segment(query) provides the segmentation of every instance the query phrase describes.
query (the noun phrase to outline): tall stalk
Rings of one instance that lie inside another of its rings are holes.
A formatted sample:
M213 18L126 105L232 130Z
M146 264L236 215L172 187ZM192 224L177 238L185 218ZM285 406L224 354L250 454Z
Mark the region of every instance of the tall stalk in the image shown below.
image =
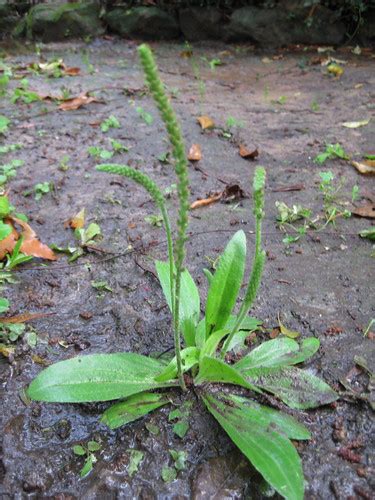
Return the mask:
M189 196L187 161L185 150L185 146L177 119L169 100L165 92L164 86L160 78L151 50L146 44L142 44L139 48L140 59L146 76L146 80L160 113L167 130L172 147L172 152L175 162L175 170L178 181L177 185L177 189L179 201L179 207L177 225L177 236L175 244L175 291L173 325L178 377L181 388L186 389L182 371L179 315L180 303L181 275L184 268L184 261L186 252L185 243L187 238L186 233L188 224Z
M96 167L96 170L124 176L129 178L143 187L147 190L160 210L163 218L167 241L169 265L170 271L170 281L171 303L172 317L174 317L174 306L175 308L174 299L175 295L174 288L174 266L175 268L173 253L173 248L172 233L169 219L165 204L165 199L162 193L154 181L145 174L126 165L112 164L101 164Z
M262 250L261 243L262 234L261 230L262 226L262 220L264 216L264 197L265 175L265 169L262 167L257 167L255 172L253 186L253 212L255 219L256 228L255 237L255 253L254 253L252 270L245 296L235 323L221 350L221 355L223 358L228 350L233 337L239 330L248 312L256 297L260 284L266 257L266 252Z

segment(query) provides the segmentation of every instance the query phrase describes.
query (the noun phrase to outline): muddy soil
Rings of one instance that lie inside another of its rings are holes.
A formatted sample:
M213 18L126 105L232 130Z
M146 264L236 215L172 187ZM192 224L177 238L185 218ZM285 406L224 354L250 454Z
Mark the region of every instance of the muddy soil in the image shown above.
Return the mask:
M173 433L167 407L131 425L112 432L98 421L105 405L39 404L25 400L24 389L46 364L81 354L102 352L131 351L147 354L172 349L170 317L154 274L153 259L167 257L162 229L150 225L144 218L157 212L147 195L127 180L94 171L97 161L86 152L89 145L110 149L109 136L131 149L114 156L112 161L140 167L166 189L175 183L172 166L158 159L169 150L164 129L145 87L134 43L112 40L96 40L90 43L40 45L39 50L46 59L62 57L68 66L80 66L82 75L55 79L29 74L29 87L41 93L59 95L64 89L72 96L92 90L100 101L74 111L62 112L50 101L11 104L8 96L0 99L0 113L8 116L13 123L2 143L20 143L24 147L3 159L22 158L25 162L9 185L11 202L27 216L43 242L65 246L75 245L72 229L64 229L64 222L85 206L88 222L97 222L102 230L101 251L92 250L71 265L64 255L55 263L36 262L19 267L15 275L19 281L2 292L11 302L11 314L30 312L54 313L31 323L37 334L37 345L31 348L24 338L17 341L14 356L0 359L1 399L0 498L269 498L273 495L215 422L194 399L190 428L183 440ZM347 61L341 78L328 77L325 67L315 63L317 48L265 53L248 46L194 45L195 69L191 59L182 57L183 44L153 44L164 79L182 124L188 147L195 142L202 146L202 160L189 166L192 201L236 183L248 194L255 164L267 167L266 216L263 233L268 257L260 294L251 313L262 319L266 329L276 328L278 312L289 328L320 339L322 348L307 366L343 394L340 400L328 407L299 413L297 417L311 429L313 440L298 446L303 461L306 480L306 499L370 499L374 488L373 439L373 415L366 399L369 393L369 376L354 364L354 356L362 356L374 371L374 333L362 334L375 312L373 244L359 237L358 232L372 225L369 218L340 218L319 232L312 231L288 248L282 241L285 236L276 225L276 200L310 207L316 215L324 212L318 172L329 169L344 184L339 196L350 204L352 187L358 184L361 196L375 197L374 177L362 176L346 161L334 159L321 166L312 161L327 143L340 142L351 156L374 152L374 120L362 128L346 129L341 122L369 119L374 110L374 58L369 51L356 56L345 48L332 55ZM200 286L202 300L207 292L203 269L219 255L230 235L240 227L247 233L251 256L254 226L249 197L233 203L217 203L191 212L188 266ZM78 475L84 461L72 453L72 446L94 439L102 444L93 471L83 480ZM172 465L169 449L186 450L188 467L170 484L160 479L163 465ZM3 47L9 65L23 65L38 60L33 47ZM224 137L220 128L203 132L195 119L200 115L208 115L223 129L229 116L242 124L233 128L232 138ZM23 194L39 182L51 181L55 188L39 201ZM137 473L130 477L129 462L132 448L145 453ZM239 157L238 143L260 150L256 162ZM98 124L113 114L122 126L103 133ZM92 281L105 281L113 292L94 289ZM138 106L155 118L147 125L137 110ZM173 191L169 203L174 220L177 199ZM208 62L216 57L225 63L211 70ZM159 427L157 436L145 428L145 423ZM183 402L178 392L174 393L174 405Z

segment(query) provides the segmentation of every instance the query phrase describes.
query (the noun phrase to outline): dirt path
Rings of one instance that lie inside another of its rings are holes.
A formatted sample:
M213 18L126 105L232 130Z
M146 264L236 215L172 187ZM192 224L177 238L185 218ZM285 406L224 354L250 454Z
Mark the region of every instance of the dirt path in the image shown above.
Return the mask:
M10 104L7 97L0 98L0 113L11 118L12 125L3 143L21 143L23 148L4 157L4 162L16 157L26 161L9 184L12 204L27 215L42 241L64 247L76 245L72 231L64 228L64 222L85 206L88 222L98 222L102 231L101 252L92 251L69 266L64 256L51 265L27 264L17 270L18 283L2 292L11 301L11 313L34 312L55 313L32 323L37 335L37 345L31 349L24 337L17 341L14 356L0 360L1 401L0 497L101 498L265 498L264 485L210 417L199 407L192 409L190 429L183 440L174 435L165 408L147 418L112 433L98 421L105 405L60 405L28 403L22 391L44 365L79 354L133 350L146 354L172 348L168 313L153 273L152 259L166 256L162 230L147 223L145 217L157 213L147 195L128 181L94 171L97 161L86 152L91 145L111 150L109 136L130 149L114 156L111 161L140 167L166 189L175 183L172 166L158 159L168 151L164 130L150 97L145 92L134 43L97 40L89 44L46 45L40 49L44 58L63 57L67 66L81 67L81 76L48 79L37 75L27 75L30 90L56 95L68 90L71 96L92 90L100 101L74 111L59 111L55 103ZM342 217L319 232L311 230L296 243L286 247L276 221L275 201L302 205L322 216L323 206L319 172L331 170L336 182L345 181L339 195L350 206L353 185L359 185L359 204L370 201L362 196L375 196L374 177L361 176L346 160L328 160L322 167L312 160L325 149L325 143L340 143L348 154L360 159L362 153L374 153L374 120L359 129L344 128L342 122L366 120L374 113L374 59L368 51L356 56L348 50L332 53L334 58L347 60L341 79L327 75L326 68L317 63L317 51L258 53L248 46L201 45L194 48L194 59L181 57L182 44L154 45L160 68L182 123L187 145L198 143L202 149L202 160L190 167L192 201L236 183L248 194L255 164L267 167L265 242L268 259L260 294L253 311L269 330L277 327L277 313L289 328L320 339L322 347L308 367L345 395L335 405L298 415L312 431L313 439L299 446L307 482L306 499L370 498L375 478L371 454L374 448L373 413L362 395L368 395L369 376L355 365L354 356L362 356L374 371L374 334L364 337L363 331L375 315L373 244L359 237L358 232L371 226L371 219ZM218 203L192 212L188 253L189 268L206 294L202 269L218 256L232 232L243 227L251 245L253 225L249 198L228 204ZM85 480L78 477L83 460L73 454L72 446L92 439L102 443L93 472ZM161 479L161 467L172 464L168 449L186 450L188 466L170 485ZM38 60L34 52L6 47L6 63L13 67ZM236 119L229 138L219 128L203 132L195 119L206 114L223 130L229 117ZM37 183L52 182L54 189L39 200L22 195ZM137 473L129 477L130 448L140 450L145 454ZM259 158L254 162L239 157L238 144L259 149ZM113 114L122 125L103 134L99 124ZM145 421L159 427L157 436L144 428ZM105 282L112 291L98 290L91 282ZM339 383L341 379L353 389L355 397ZM224 64L210 69L211 60L218 59ZM152 124L146 124L145 113L153 115ZM173 188L169 206L177 205Z

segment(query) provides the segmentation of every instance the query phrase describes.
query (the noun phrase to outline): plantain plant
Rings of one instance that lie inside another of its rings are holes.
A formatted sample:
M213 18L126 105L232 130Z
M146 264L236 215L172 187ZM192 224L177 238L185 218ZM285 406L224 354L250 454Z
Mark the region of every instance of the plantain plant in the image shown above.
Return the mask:
M128 177L144 187L152 197L162 214L168 247L168 260L155 262L157 274L172 316L175 352L173 358L168 362L138 354L126 352L78 356L49 366L34 379L27 390L30 399L47 402L79 403L120 400L103 412L102 422L114 429L140 418L170 401L166 388L178 388L198 394L206 407L252 464L278 493L288 499L303 499L304 481L301 460L291 440L306 440L310 438L310 432L290 415L259 403L256 398L273 401L269 394L275 396L291 409L308 409L334 401L338 396L325 382L296 366L312 356L319 349L319 339L306 338L300 344L289 338L283 337L264 342L233 364L228 361L227 353L241 346L249 332L257 329L261 322L247 315L257 294L266 257L261 242L261 227L264 211L265 170L261 167L256 168L253 184L253 207L256 229L255 250L250 278L242 304L237 315L234 310L243 281L246 259L246 238L243 231L238 231L227 244L214 275L205 270L209 285L205 311L205 317L201 318L199 293L192 277L184 266L189 194L186 155L180 128L161 81L150 48L143 44L138 50L148 85L165 124L173 151L179 201L177 236L174 242L163 194L154 182L146 175L128 166L109 164L98 165L98 170Z

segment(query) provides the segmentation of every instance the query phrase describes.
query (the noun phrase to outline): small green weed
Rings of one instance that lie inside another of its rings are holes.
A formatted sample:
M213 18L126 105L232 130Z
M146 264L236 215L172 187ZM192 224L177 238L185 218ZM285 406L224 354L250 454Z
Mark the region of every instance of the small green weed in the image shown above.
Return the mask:
M136 111L138 114L143 120L147 125L151 125L153 123L154 119L152 115L144 110L141 106L137 106L139 107L136 107Z
M9 124L10 124L10 120L5 116L4 115L0 115L0 134L5 135L8 130Z
M17 173L17 169L23 165L25 161L18 159L14 159L12 160L6 164L0 165L0 185L6 184L9 180L16 177Z
M11 97L11 101L13 104L21 101L26 104L29 104L33 102L41 100L41 97L35 92L28 89L29 83L27 79L22 79L20 83L19 87L15 88Z
M311 102L311 106L310 106L312 111L314 112L318 112L320 108L320 106L318 102L314 100L314 101Z
M319 164L321 165L325 163L328 159L341 158L339 159L349 160L350 158L343 148L339 143L335 143L337 144L327 144L324 152L319 154L315 157L314 162Z
M18 144L10 144L2 146L0 146L0 154L8 154L8 153L16 151L22 148L22 144L16 143Z
M50 193L52 187L51 182L46 181L41 183L37 183L34 187L34 192L35 194L34 199L37 201L41 200L42 197L47 194Z
M69 170L70 166L69 165L70 157L69 155L65 155L61 158L58 169L62 171L63 172L65 172Z
M153 214L145 217L144 220L152 226L154 227L158 227L159 228L163 226L163 218L161 215L157 215Z
M102 122L100 126L102 132L106 133L107 132L112 128L120 128L121 126L119 120L113 115L111 115Z
M81 444L73 446L72 449L74 454L81 457L85 457L84 460L84 464L80 471L80 476L83 477L87 476L92 470L94 465L97 460L95 454L97 452L101 449L101 444L96 441L92 440L87 442L87 444Z

